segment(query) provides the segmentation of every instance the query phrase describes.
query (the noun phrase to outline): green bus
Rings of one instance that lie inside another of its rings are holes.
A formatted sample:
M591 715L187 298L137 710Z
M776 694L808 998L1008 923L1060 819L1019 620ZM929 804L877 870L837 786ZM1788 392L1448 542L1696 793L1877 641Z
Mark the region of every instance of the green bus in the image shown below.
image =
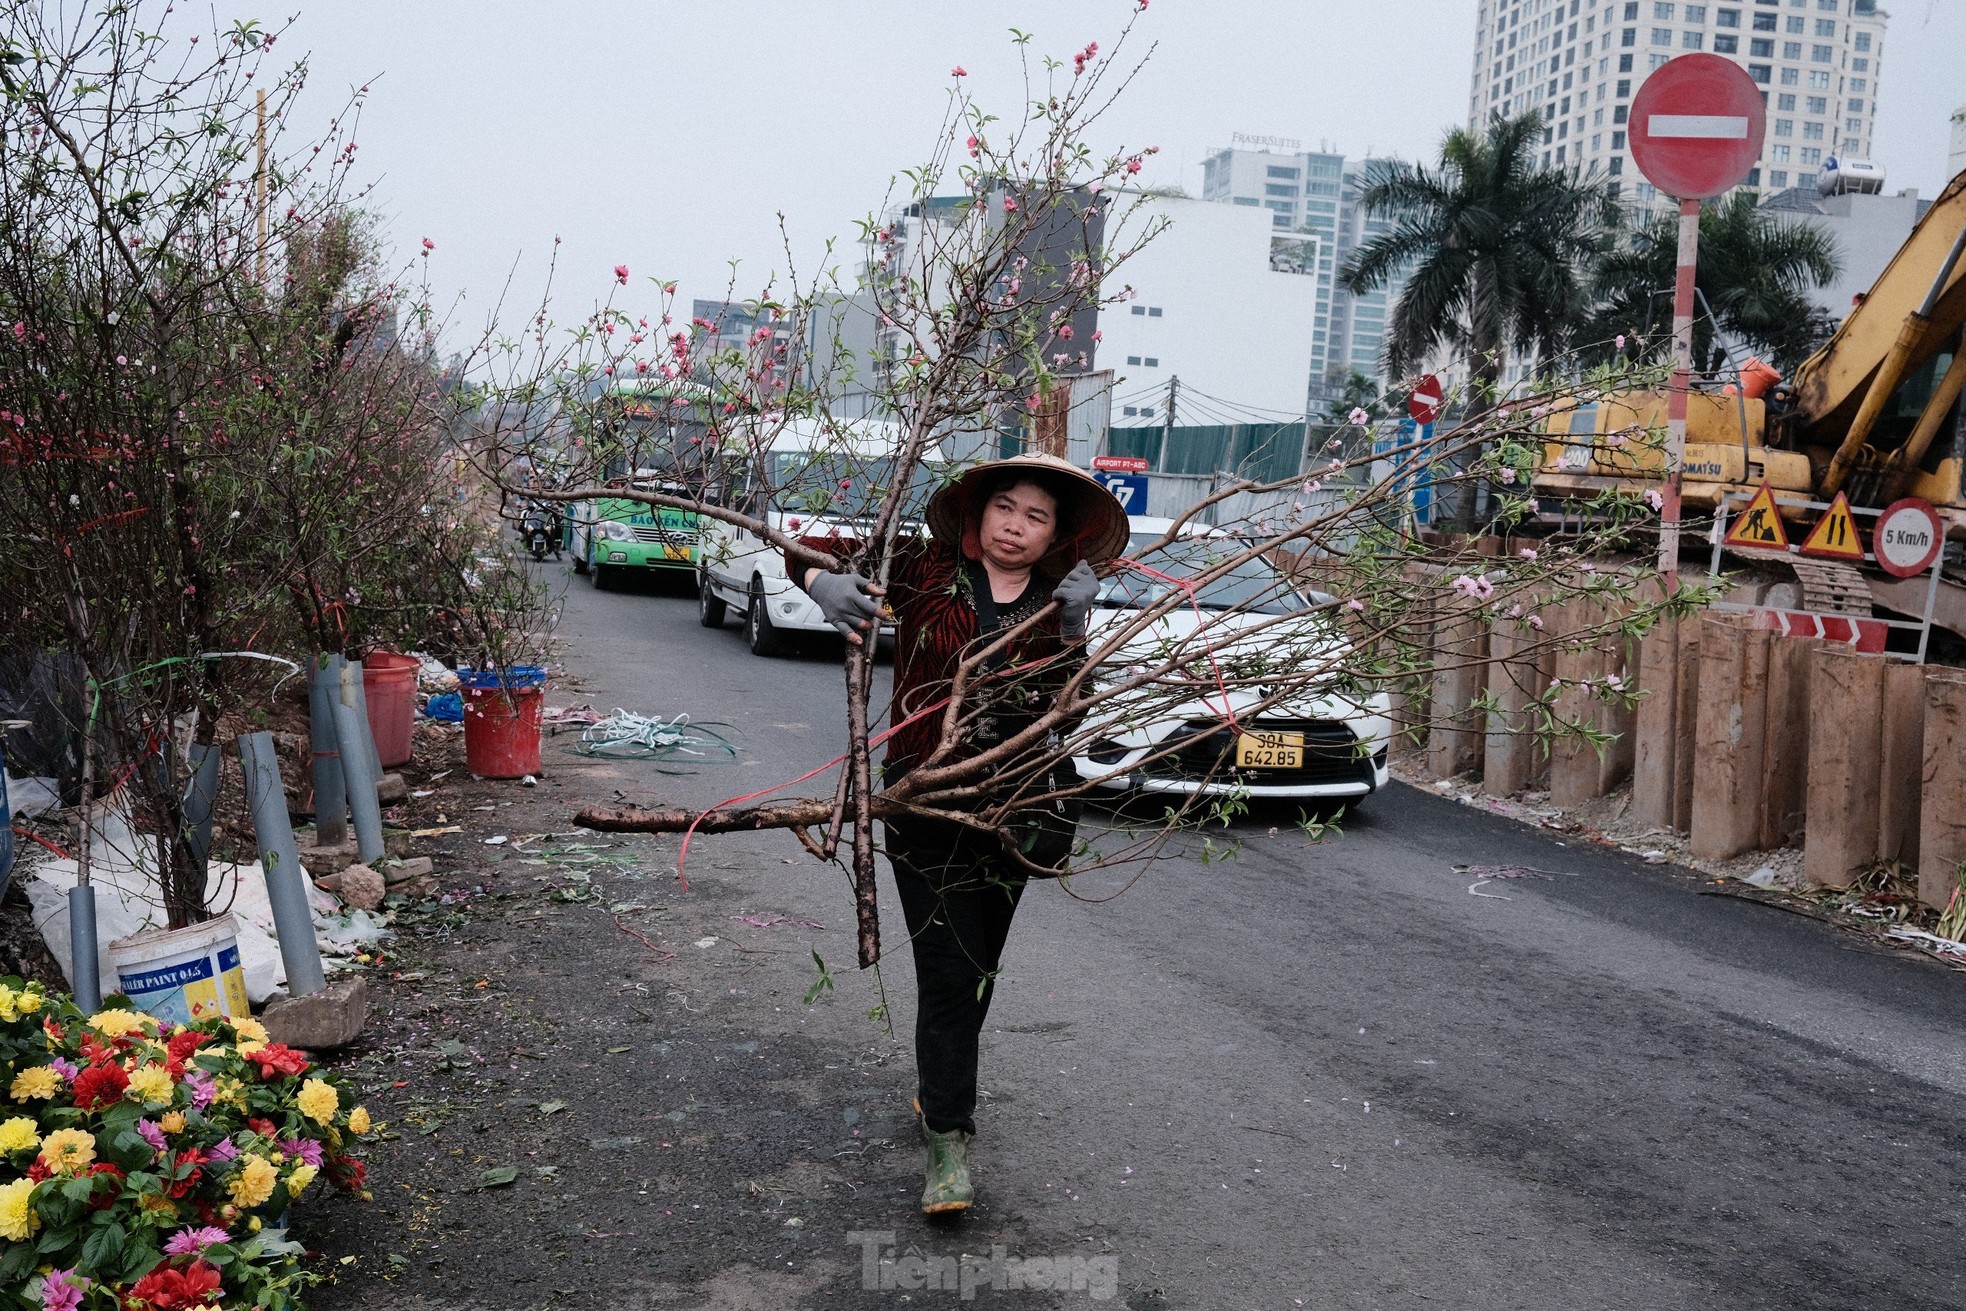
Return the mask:
M592 421L583 437L605 486L660 492L695 498L703 493L710 464L709 392L698 385L670 382L625 381L612 383L597 397ZM603 496L573 505L571 546L574 568L603 589L633 573L657 569L692 577L697 564L701 525L698 513Z

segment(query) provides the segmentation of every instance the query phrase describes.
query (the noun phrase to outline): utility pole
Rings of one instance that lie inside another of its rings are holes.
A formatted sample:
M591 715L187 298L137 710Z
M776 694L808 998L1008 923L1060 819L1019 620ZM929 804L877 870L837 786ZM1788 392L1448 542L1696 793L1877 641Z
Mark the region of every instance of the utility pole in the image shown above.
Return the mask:
M1163 425L1163 442L1161 450L1161 460L1164 464L1167 457L1167 448L1175 422L1178 399L1179 380L1178 375L1170 378Z
M267 195L266 156L267 152L266 133L266 93L261 87L256 94L256 146L257 162L255 180L257 222L256 279L263 288L267 279L266 247L267 243Z

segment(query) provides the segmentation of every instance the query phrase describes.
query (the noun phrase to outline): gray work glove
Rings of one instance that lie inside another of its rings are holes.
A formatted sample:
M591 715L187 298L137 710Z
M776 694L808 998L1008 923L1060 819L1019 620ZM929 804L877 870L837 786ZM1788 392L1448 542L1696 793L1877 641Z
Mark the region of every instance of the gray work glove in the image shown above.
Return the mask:
M880 618L881 603L871 590L872 584L860 575L820 572L812 575L806 589L821 610L823 618L851 641L858 641L860 631L874 631Z
M1078 639L1085 635L1088 616L1098 591L1099 583L1091 565L1083 559L1059 582L1051 596L1060 603L1060 634L1067 639Z

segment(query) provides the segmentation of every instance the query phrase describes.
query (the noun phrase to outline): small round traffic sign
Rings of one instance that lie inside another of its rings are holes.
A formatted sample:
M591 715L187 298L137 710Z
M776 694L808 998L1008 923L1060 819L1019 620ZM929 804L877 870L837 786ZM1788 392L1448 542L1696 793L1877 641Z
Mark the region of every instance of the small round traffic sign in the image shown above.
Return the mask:
M1444 392L1436 375L1427 374L1417 380L1409 397L1408 406L1409 415L1420 425L1429 425L1435 422L1439 415Z
M1943 548L1944 528L1938 514L1928 502L1917 498L1905 498L1893 503L1882 512L1873 535L1873 550L1879 567L1894 576L1909 577L1921 573L1932 564Z
M1651 73L1640 88L1630 108L1629 137L1634 161L1646 178L1667 194L1681 200L1713 199L1743 182L1763 148L1766 114L1762 91L1742 67L1716 54L1696 53L1673 58Z

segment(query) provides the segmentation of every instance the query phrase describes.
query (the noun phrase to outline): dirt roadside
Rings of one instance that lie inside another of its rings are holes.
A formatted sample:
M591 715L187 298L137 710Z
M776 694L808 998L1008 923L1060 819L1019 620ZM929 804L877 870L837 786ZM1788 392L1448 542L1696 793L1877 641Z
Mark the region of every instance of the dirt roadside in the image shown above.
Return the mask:
M438 863L441 898L399 909L395 937L371 972L372 1018L361 1040L333 1057L387 1127L370 1163L371 1203L341 1197L312 1204L295 1220L330 1280L308 1300L312 1309L894 1306L895 1292L862 1289L863 1250L845 1235L898 1230L898 1243L948 1246L953 1234L916 1214L920 1157L911 1110L912 1060L896 1037L866 1015L864 986L803 1000L820 975L812 955L850 971L853 930L832 873L790 858L779 835L726 837L692 846L685 892L675 878L676 839L578 833L569 821L576 797L606 796L610 764L566 769L532 787L470 779L453 740L450 757L422 751L399 821L415 829L460 828L417 844ZM970 1251L1033 1242L1087 1252L1082 1235L1033 1235L985 1202L959 1232ZM1021 1293L1020 1305L1052 1305L1047 1293Z

